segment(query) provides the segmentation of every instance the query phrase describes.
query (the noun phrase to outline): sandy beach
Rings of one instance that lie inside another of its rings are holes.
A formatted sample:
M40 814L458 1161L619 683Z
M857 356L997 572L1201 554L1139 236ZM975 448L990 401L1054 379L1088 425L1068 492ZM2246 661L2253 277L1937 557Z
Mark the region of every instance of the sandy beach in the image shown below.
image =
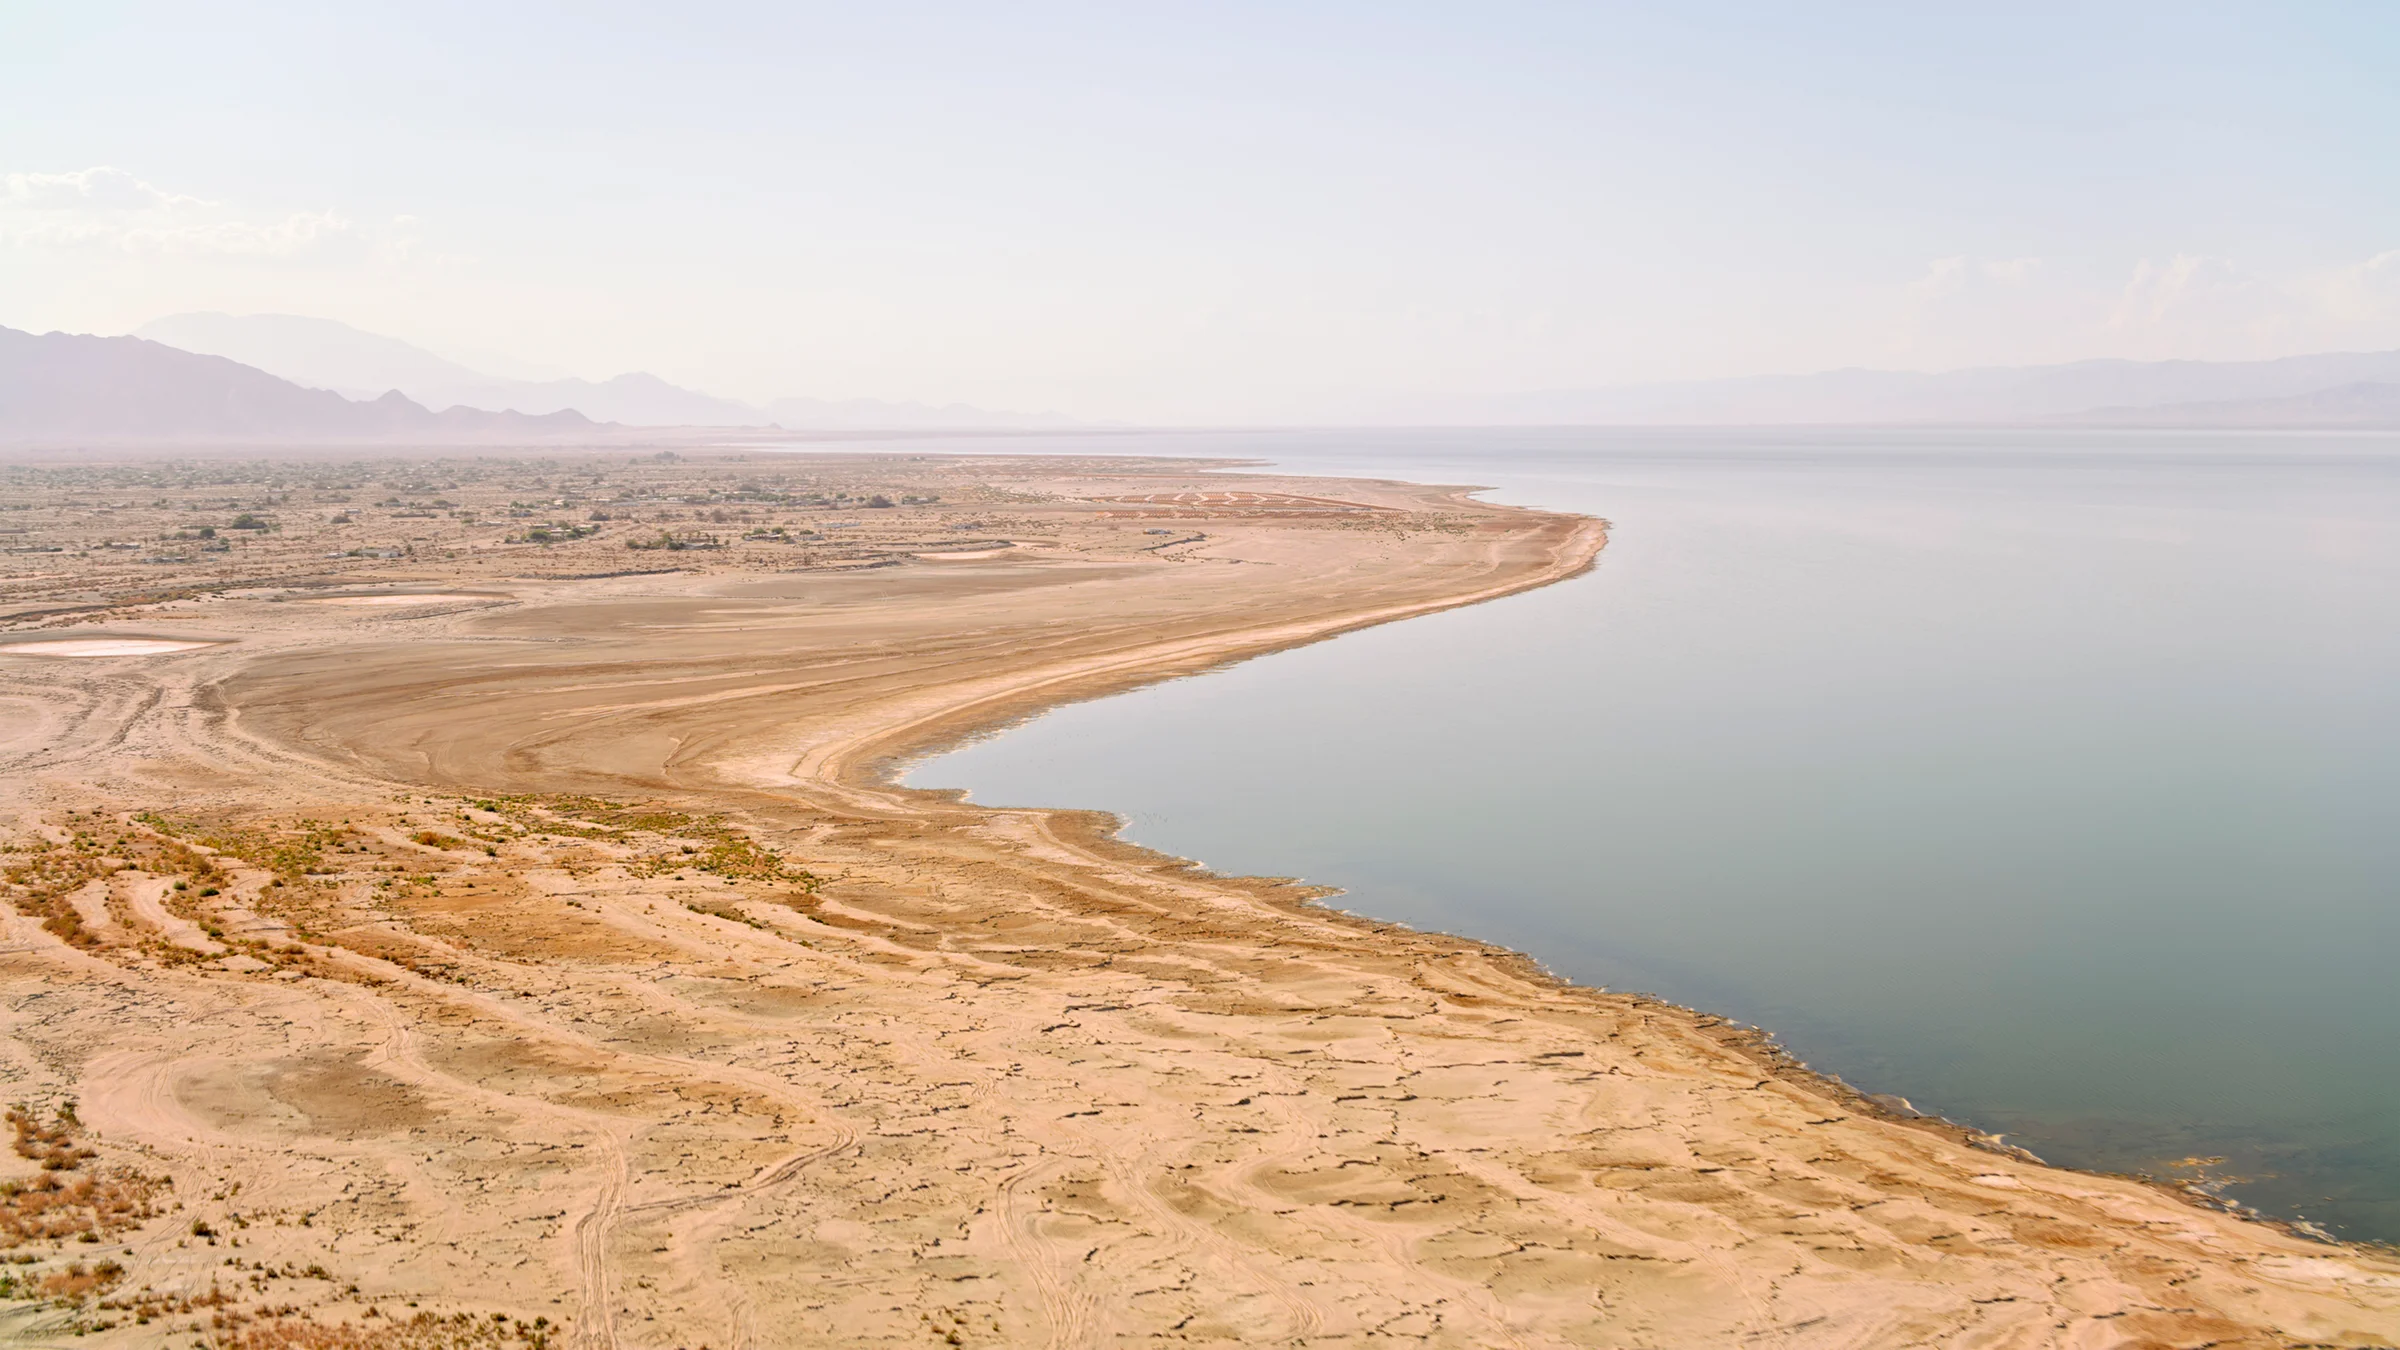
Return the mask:
M1577 576L1606 545L1601 521L1484 504L1453 488L1228 472L1162 460L624 454L471 470L282 468L277 528L220 552L106 554L86 477L30 482L27 543L0 567L0 874L11 913L0 936L0 1079L19 1110L0 1203L0 1338L12 1343L255 1347L985 1345L2272 1347L2400 1345L2400 1261L2251 1222L2149 1185L2049 1168L1953 1125L1897 1119L1720 1019L1639 996L1563 985L1516 953L1340 915L1281 880L1217 876L1120 842L1103 814L994 808L891 784L894 763L1058 704Z

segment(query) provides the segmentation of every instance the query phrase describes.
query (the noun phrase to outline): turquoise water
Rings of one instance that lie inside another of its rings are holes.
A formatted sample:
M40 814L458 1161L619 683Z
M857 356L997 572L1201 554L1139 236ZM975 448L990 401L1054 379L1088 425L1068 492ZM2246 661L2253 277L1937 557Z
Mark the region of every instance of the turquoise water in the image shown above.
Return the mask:
M1570 978L1656 994L1765 1026L1809 1063L2077 1166L2228 1179L2238 1200L2351 1237L2400 1240L2400 449L2398 436L2103 433L1516 431L1077 437L1053 448L1258 456L1297 470L1492 484L1494 499L1590 511L1617 525L1597 572L1542 591L1360 633L1054 713L913 767L907 780L999 804L1094 806L1124 815L1131 839L1229 872L1293 875L1346 890L1332 905L1525 949Z

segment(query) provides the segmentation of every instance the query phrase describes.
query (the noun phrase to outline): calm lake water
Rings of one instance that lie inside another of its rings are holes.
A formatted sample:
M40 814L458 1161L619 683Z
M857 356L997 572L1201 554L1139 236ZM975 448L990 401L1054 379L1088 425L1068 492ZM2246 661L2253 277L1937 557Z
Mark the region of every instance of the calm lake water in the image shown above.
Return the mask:
M2351 1237L2400 1240L2400 448L2400 437L2355 435L1530 430L1063 437L1052 449L1256 456L1296 470L1492 485L1494 499L1594 512L1617 527L1596 573L1543 591L1380 628L1058 712L913 767L907 779L997 804L1099 807L1125 816L1129 838L1226 872L1291 875L1342 888L1341 908L1509 944L1579 981L1650 992L1766 1027L1809 1063L2077 1166L2228 1178L2235 1199Z

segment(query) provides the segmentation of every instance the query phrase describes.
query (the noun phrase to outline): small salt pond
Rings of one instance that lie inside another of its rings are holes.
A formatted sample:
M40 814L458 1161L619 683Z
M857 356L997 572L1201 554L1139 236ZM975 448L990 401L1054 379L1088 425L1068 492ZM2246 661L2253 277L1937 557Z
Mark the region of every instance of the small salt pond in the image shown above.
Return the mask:
M921 559L936 561L954 561L985 560L1005 556L1017 547L1011 544L994 548L966 551L940 552L918 552L914 556Z
M70 657L86 658L147 656L195 649L219 644L203 641L151 638L84 638L28 641L0 644L0 654L61 658Z
M356 607L400 607L447 603L501 600L508 597L488 594L464 593L378 593L301 597L306 603Z

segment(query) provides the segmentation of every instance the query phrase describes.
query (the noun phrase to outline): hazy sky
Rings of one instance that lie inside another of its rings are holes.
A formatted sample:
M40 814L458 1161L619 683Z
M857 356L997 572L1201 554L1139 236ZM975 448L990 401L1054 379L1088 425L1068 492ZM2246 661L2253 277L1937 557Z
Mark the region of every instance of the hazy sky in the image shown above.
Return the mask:
M599 377L634 368L733 396L881 396L1141 420L1332 416L1400 393L1513 390L1864 365L1929 368L2112 355L2234 357L2400 346L2400 14L2395 4L1756 5L1066 4L45 4L0 0L0 325L114 333L182 309L330 316L468 360Z

